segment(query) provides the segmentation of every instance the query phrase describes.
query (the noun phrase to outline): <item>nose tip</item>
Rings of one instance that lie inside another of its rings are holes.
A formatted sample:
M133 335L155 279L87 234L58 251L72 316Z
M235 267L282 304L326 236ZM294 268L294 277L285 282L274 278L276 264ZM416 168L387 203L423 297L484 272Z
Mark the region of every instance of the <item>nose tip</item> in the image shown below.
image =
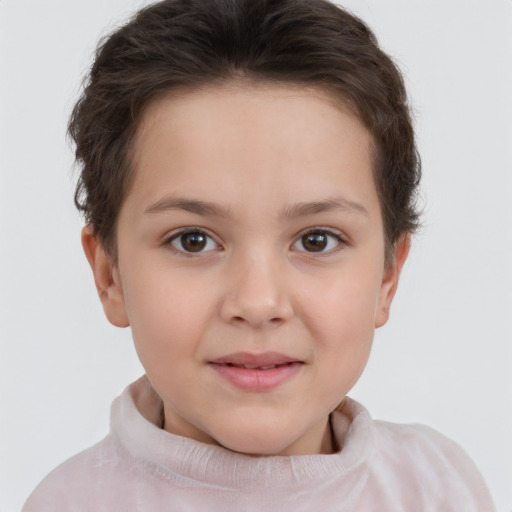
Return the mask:
M225 316L226 320L233 324L247 324L253 327L260 327L265 325L276 326L285 322L289 317L288 313L283 310L278 311L278 305L272 305L267 309L254 307L254 304L248 305L247 303L241 312L240 307L235 315L228 312Z
M293 309L287 288L282 280L267 271L253 267L251 271L241 272L239 276L231 281L231 285L223 300L221 307L221 316L224 321L236 325L246 325L256 328L260 328L264 326L278 326L293 317Z
M291 314L284 308L274 304L263 307L255 304L254 302L250 304L246 303L242 305L237 299L224 300L221 315L225 321L234 325L242 325L246 324L256 328L267 326L277 326L283 323L291 317Z

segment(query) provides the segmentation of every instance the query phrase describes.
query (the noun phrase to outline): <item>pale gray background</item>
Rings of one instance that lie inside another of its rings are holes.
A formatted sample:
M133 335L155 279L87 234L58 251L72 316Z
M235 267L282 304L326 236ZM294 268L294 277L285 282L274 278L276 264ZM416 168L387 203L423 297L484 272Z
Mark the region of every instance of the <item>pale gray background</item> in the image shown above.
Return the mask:
M372 26L385 49L395 57L405 73L416 112L419 142L424 164L423 194L425 205L424 228L416 239L388 325L377 333L374 351L366 372L351 395L365 404L375 417L396 421L428 423L458 441L474 458L488 482L500 512L512 511L512 379L511 374L512 256L512 0L350 0L344 3ZM142 371L132 347L129 330L114 329L105 321L79 241L80 219L73 206L72 153L64 138L66 120L98 37L145 1L139 0L0 0L0 512L18 511L27 495L48 471L73 454L94 443L107 433L110 402Z

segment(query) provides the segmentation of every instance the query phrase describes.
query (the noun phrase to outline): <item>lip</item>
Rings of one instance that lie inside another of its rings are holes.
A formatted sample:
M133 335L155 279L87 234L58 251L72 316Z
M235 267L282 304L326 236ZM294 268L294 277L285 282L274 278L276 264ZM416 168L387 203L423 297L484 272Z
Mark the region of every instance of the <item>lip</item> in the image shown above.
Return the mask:
M295 358L279 353L273 352L258 354L240 352L218 358L207 363L220 377L227 381L232 385L243 390L255 392L269 391L279 386L291 378L298 373L304 364L304 362Z

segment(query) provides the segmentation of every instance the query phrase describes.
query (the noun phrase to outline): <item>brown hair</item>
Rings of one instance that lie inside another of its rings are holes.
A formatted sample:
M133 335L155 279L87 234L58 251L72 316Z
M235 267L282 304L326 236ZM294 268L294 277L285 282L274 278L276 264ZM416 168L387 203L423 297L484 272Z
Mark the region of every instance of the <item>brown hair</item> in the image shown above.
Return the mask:
M399 71L392 61L378 46L375 36L361 20L325 0L165 0L141 10L126 24L101 42L83 93L73 110L68 130L76 145L76 159L81 168L75 196L75 203L106 250L116 259L116 219L131 182L130 147L143 111L149 102L172 90L195 87L240 78L253 82L277 81L312 86L335 94L352 108L373 135L375 158L375 179L380 200L385 232L387 262L393 245L401 235L416 230L419 216L414 202L421 172L403 80Z

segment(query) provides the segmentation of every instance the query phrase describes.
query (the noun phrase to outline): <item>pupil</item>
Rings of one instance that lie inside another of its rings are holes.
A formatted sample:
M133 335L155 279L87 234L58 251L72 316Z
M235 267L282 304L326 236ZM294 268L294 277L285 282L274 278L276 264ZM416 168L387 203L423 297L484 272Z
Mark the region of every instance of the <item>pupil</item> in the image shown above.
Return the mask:
M323 250L327 245L327 236L323 233L317 232L319 233L310 233L302 237L302 243L304 248L309 251L315 252L319 252Z
M202 250L206 245L206 237L204 234L197 232L199 233L188 233L181 236L181 243L184 249L189 252L198 252Z

